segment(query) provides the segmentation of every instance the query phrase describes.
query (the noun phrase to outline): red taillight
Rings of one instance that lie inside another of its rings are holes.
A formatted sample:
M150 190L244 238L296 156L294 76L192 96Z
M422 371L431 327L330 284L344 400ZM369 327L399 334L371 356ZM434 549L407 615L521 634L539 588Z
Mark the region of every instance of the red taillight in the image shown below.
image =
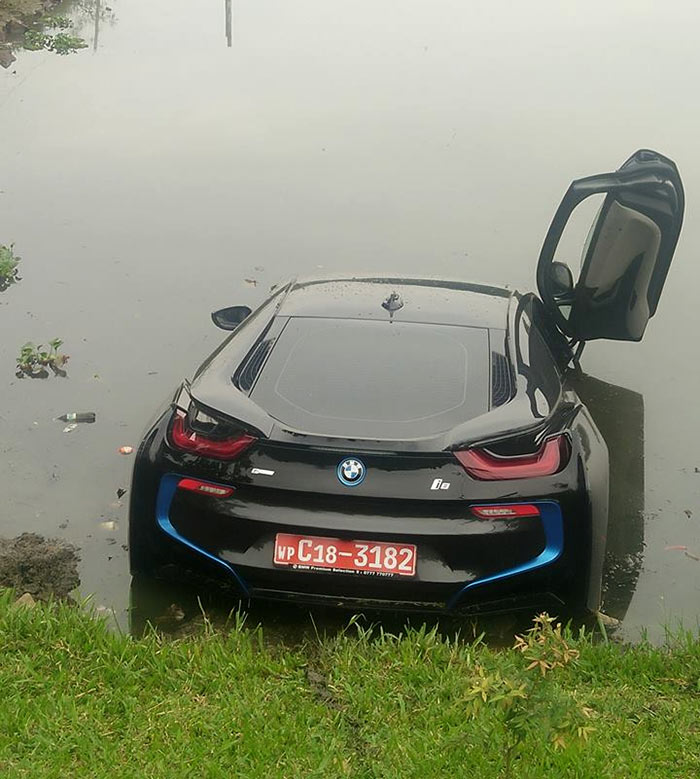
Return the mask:
M567 463L570 453L568 439L564 434L545 440L538 452L526 455L505 457L496 455L484 449L472 449L454 452L456 457L471 477L481 480L497 480L531 478L556 474Z
M257 440L255 437L242 433L232 437L223 439L211 439L188 428L185 414L178 411L173 420L170 434L171 442L175 447L184 451L222 460L231 460L235 459Z
M184 478L178 482L178 488L199 493L222 498L230 497L234 493L234 489L230 487L226 487L201 481L196 479Z
M498 505L475 506L471 507L472 513L480 519L505 519L531 517L539 516L540 514L538 507L530 504L513 504L509 505L497 504Z

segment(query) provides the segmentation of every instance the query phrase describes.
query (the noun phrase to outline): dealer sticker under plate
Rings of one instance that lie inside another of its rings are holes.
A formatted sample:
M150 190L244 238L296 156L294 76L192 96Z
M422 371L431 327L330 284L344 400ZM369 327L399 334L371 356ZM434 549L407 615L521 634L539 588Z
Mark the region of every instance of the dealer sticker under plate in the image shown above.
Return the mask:
M417 552L416 545L367 541L350 541L341 539L285 534L276 534L273 562L277 565L289 566L297 570L328 570L337 572L385 576L415 576Z

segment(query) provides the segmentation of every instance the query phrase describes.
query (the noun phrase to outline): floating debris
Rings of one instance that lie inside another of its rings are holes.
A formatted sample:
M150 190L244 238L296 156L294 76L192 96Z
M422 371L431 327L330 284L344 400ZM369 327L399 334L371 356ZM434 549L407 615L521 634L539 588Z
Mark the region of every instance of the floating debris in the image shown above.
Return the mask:
M118 452L123 455L128 455L132 453L133 453L133 447L131 446L125 445L120 447L119 446Z
M96 412L69 412L57 417L57 420L69 423L94 423L96 420Z
M665 547L665 551L682 551L687 558L697 561L700 561L700 556L697 555L691 552L686 545L670 545Z
M106 530L115 531L118 527L118 523L113 520L107 520L100 522L100 527Z

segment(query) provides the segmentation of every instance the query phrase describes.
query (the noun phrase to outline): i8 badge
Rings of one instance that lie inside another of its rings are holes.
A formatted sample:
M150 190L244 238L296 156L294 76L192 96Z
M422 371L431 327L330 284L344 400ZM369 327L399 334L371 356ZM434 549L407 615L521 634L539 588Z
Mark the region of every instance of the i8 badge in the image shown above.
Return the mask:
M364 480L366 473L366 469L363 463L358 458L347 458L340 463L337 468L337 476L339 480L343 485L351 487L357 486Z

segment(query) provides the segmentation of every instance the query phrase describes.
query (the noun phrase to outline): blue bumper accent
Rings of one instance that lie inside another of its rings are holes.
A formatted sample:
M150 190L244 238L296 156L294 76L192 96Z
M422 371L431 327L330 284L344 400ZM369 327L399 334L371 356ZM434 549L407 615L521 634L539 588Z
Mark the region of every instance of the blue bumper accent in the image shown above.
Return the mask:
M526 562L491 575L471 582L462 587L447 603L448 608L454 608L466 592L476 587L510 578L520 574L533 571L552 563L558 559L563 550L564 537L563 518L559 504L553 501L531 501L530 505L535 505L540 509L541 520L545 536L545 547L537 556Z
M234 577L245 596L249 596L249 591L245 582L233 567L229 563L201 548L180 534L172 524L169 517L170 507L180 480L185 477L174 474L168 474L161 479L156 502L156 516L159 527L170 537L223 568Z
M556 561L563 551L564 537L563 517L559 504L553 501L531 501L527 503L538 506L545 537L545 548L535 557L528 561L483 578L472 581L460 588L446 603L448 610L456 607L464 594L475 587L499 581L539 569ZM162 531L176 541L221 567L234 577L244 596L249 597L249 588L244 580L232 565L195 544L180 534L170 521L170 508L180 480L185 477L175 474L168 474L161 479L156 502L156 514L157 522Z

